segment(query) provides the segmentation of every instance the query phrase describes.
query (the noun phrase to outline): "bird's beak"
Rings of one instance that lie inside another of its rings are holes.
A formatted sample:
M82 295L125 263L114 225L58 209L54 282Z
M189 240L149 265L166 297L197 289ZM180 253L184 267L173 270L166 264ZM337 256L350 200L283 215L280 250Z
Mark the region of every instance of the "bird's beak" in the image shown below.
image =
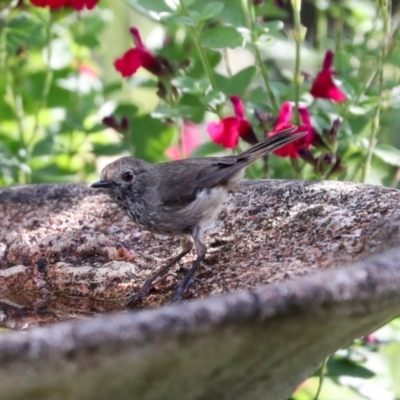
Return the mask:
M96 188L111 188L113 186L111 181L105 180L101 180L97 182L94 182L91 186L91 187Z

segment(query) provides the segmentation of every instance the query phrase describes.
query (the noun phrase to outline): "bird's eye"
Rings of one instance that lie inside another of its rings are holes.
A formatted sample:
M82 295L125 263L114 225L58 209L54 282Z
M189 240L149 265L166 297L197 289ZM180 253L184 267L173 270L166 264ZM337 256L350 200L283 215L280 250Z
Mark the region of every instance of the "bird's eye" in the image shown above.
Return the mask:
M134 176L132 172L131 171L127 171L123 173L122 178L125 182L130 182L132 181Z

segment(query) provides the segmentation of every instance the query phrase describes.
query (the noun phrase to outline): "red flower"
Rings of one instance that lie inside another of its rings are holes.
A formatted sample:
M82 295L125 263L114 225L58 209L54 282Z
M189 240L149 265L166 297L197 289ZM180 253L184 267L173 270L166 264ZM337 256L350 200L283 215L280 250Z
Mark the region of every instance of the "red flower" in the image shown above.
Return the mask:
M50 9L56 9L68 5L69 1L70 0L31 0L31 3L35 6L40 7L44 7L49 6Z
M31 0L32 4L39 7L44 7L49 6L50 9L56 9L61 7L68 6L80 11L84 8L91 9L97 4L99 0Z
M324 60L322 70L318 73L316 78L309 92L316 98L330 99L336 102L342 102L346 100L346 96L335 84L332 78L333 75L337 75L337 72L332 69L333 64L334 54L332 51L327 51Z
M298 140L305 142L305 147L309 148L312 144L313 145L315 140L318 135L318 134L314 128L311 123L311 120L309 112L306 106L302 105L298 105L298 109L302 123L301 127L302 127L308 131L308 134Z
M69 0L68 3L68 5L76 10L81 10L84 8L86 8L90 10L94 8L99 1L100 0Z
M130 49L124 53L122 57L115 60L114 65L117 71L121 73L123 77L130 77L141 67L158 76L164 74L165 70L165 61L153 55L144 45L139 32L137 28L133 27L129 29L134 39L136 47Z
M299 106L299 112L303 124L297 127L293 134L307 130L308 134L274 151L275 154L281 157L289 157L294 159L299 158L298 151L303 148L309 148L312 144L316 134L314 128L312 127L310 117L307 108L304 106ZM285 129L293 127L295 126L289 122L292 116L292 106L291 102L284 102L282 105L273 131L267 134L268 137L273 136Z
M234 148L238 145L239 137L251 144L256 144L258 140L254 133L253 128L245 116L243 102L239 96L231 96L230 99L233 104L235 116L229 116L224 118L219 122L210 122L207 126L207 130L213 142L221 145L226 148Z

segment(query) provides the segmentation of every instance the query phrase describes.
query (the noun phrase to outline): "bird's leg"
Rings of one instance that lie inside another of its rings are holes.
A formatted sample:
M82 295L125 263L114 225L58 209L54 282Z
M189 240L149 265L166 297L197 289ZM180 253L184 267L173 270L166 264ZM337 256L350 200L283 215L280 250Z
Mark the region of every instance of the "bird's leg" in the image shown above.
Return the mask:
M135 305L145 296L146 296L153 287L156 279L167 271L177 262L183 257L190 252L193 246L192 241L188 238L181 238L181 245L182 251L165 265L161 268L146 281L139 291L135 293L132 297L131 296L126 304L126 307L131 307Z
M200 264L204 260L207 250L206 245L202 242L201 237L201 233L197 229L193 235L193 239L196 249L197 257L192 266L185 276L184 279L178 287L173 297L172 298L171 303L175 303L180 302L184 293L186 292L190 285L192 276Z

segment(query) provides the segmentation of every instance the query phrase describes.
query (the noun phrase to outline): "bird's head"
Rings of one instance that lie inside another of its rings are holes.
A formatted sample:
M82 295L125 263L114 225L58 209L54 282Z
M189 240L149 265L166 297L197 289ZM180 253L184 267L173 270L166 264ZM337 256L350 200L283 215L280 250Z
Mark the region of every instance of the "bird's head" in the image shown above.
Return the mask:
M127 192L134 184L138 176L148 164L143 161L129 157L123 157L107 165L102 171L100 181L93 183L90 187L97 188L103 188L111 190L113 192Z

